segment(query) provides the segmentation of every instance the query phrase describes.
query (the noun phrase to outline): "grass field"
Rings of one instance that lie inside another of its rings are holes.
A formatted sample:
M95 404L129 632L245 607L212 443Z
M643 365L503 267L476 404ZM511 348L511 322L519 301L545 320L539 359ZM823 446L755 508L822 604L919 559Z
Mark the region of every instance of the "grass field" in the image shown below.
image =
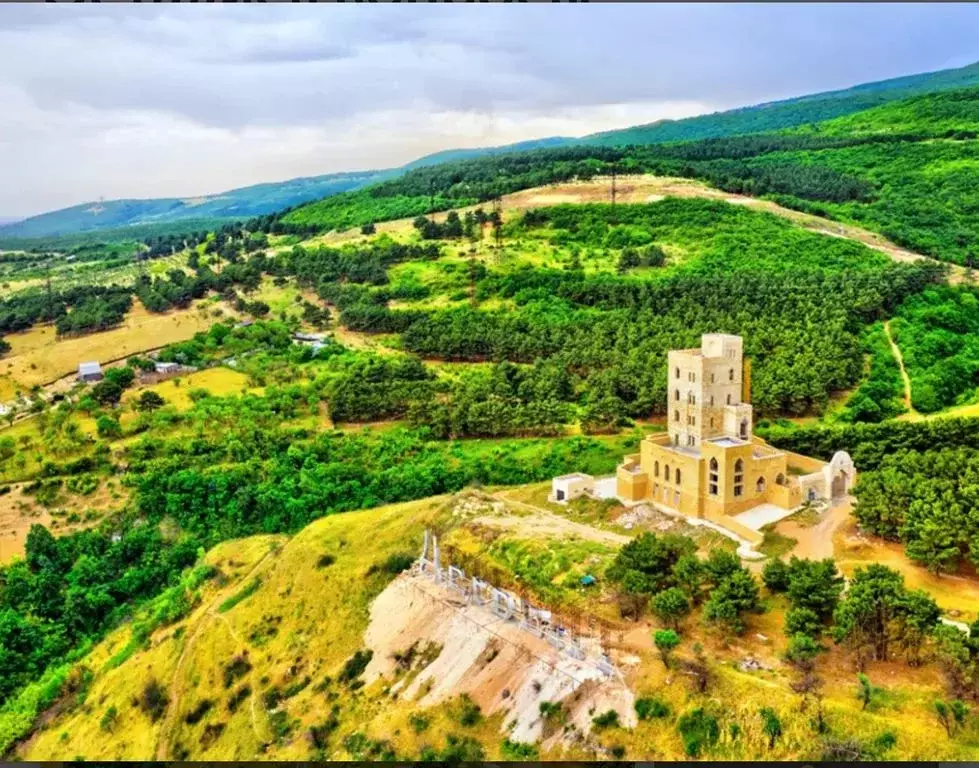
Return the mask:
M85 361L107 362L161 347L173 342L184 340L209 327L219 318L214 314L218 308L212 300L202 300L190 308L160 314L148 312L137 300L122 325L106 331L68 338L58 339L53 325L37 325L28 331L7 336L12 351L0 361L0 400L11 399L17 391L25 392L35 385L49 384L76 371L79 363ZM227 307L220 312L227 316Z
M248 387L248 375L223 367L216 367L176 377L154 385L134 388L127 390L122 400L123 404L129 404L140 396L143 391L151 390L157 393L168 403L180 410L188 409L191 404L189 393L196 389L204 389L216 396L239 395L245 392L261 394L263 387Z

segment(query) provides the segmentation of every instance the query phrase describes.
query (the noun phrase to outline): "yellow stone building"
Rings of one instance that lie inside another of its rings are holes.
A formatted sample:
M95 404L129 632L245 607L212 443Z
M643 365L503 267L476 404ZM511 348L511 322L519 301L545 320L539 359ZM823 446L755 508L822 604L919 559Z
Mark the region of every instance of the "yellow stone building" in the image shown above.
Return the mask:
M762 541L761 525L784 516L807 500L844 497L856 476L850 456L839 451L829 463L775 449L753 434L753 415L750 400L750 361L744 359L742 337L723 334L706 334L699 348L668 352L668 432L645 436L638 454L627 456L616 473L616 495L625 502L650 502L690 517L704 519L719 525L753 544Z

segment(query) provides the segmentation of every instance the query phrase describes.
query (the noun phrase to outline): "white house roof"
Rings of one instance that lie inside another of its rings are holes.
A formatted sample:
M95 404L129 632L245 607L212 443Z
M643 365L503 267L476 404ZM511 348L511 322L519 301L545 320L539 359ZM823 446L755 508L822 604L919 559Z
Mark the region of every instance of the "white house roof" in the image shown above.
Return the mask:
M99 362L84 362L79 364L78 371L80 375L96 374L101 373L101 368Z

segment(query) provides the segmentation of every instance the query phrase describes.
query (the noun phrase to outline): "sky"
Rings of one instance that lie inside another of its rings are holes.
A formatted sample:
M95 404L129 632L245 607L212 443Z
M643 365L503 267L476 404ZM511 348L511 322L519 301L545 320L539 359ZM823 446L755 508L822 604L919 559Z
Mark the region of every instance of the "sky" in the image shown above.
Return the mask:
M979 59L979 4L418 4L47 4L0 4L0 216L24 216L103 198L192 197L255 183L342 171L392 167L441 149L495 145L555 135L575 135L715 111L901 75L965 65Z

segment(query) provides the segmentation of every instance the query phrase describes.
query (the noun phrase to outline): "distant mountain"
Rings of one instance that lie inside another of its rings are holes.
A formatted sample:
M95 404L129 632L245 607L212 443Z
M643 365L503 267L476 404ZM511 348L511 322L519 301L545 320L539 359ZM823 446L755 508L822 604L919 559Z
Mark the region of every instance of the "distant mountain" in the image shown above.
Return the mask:
M0 216L0 227L20 221L23 217L4 216Z
M851 114L912 96L979 85L979 62L960 68L906 76L854 86L846 89L821 93L678 120L669 120L586 136L579 141L587 144L610 146L614 145L659 143L695 140L753 133L770 132L818 122Z
M22 238L45 237L150 224L164 224L193 219L244 219L268 213L364 186L384 178L390 171L365 171L331 174L249 186L212 195L189 198L175 198L115 200L86 203L35 216L0 227L0 238Z

